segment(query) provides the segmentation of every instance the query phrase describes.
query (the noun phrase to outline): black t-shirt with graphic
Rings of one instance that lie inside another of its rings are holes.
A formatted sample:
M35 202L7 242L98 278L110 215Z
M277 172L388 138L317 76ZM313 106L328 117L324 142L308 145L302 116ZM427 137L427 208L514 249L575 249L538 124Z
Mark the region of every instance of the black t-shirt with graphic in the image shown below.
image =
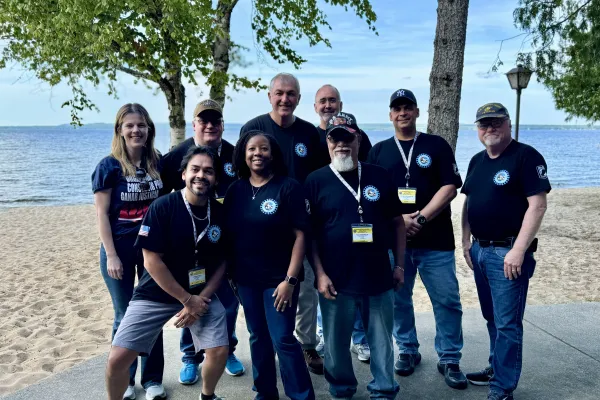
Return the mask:
M407 158L414 142L414 146L409 168L410 175L409 186L417 189L415 204L405 204L406 213L412 213L422 209L427 205L442 186L449 185L455 185L458 189L463 185L455 159L454 154L449 144L440 136L422 133L415 140L399 141ZM438 216L427 222L417 234L407 240L407 247L446 251L454 250L455 247L450 204ZM368 162L384 167L392 174L393 180L397 188L405 188L407 170L397 144L397 140L395 136L376 144L371 150L368 157Z
M373 224L373 243L353 243L352 224L360 223L357 200L353 195L328 166L322 168L309 175L305 184L305 189L309 202L313 236L317 242L318 250L324 269L338 292L351 295L376 295L393 288L393 280L388 253L394 236L392 219L403 214L403 206L398 197L396 188L389 174L381 167L361 162L361 173L360 192L364 224ZM358 187L358 169L339 173L355 191Z
M467 205L468 219L473 236L479 239L492 240L503 240L510 237L518 236L528 204L527 198L543 192L550 192L551 187L547 174L547 166L543 157L537 150L530 146L513 140L499 157L491 159L485 150L475 155L470 161L462 193L467 195Z
M251 130L259 130L273 135L281 148L284 158L284 162L288 169L288 176L302 183L310 173L319 167L319 135L314 125L300 118L296 117L294 122L291 126L284 128L275 123L269 114L263 114L249 121L241 128L240 135Z
M196 260L200 269L204 268L206 283L225 259L227 243L223 205L214 199L210 199L210 225L206 233L196 245L194 238L194 228L191 217L184 203L181 191L176 191L161 197L152 204L140 228L135 246L139 248L162 254L163 261L177 282L191 294L198 294L205 288L205 283L190 288L190 282L189 271L196 269ZM143 275L133 294L133 300L148 300L163 303L178 303L178 301L163 290L145 269ZM198 236L208 225L208 219L202 221L194 219ZM204 218L206 214L206 207L191 207L193 212L197 217Z
M182 174L180 170L182 160L190 148L195 145L194 137L190 137L178 145L166 154L162 160L162 170L161 175L164 185L163 193L169 193L173 190L179 190L185 187L185 183L182 179ZM217 185L215 189L216 196L220 198L224 196L230 184L237 180L237 175L233 172L232 163L234 146L222 138L222 144L219 158L223 168L217 172Z
M319 167L321 167L329 165L331 161L327 144L327 134L325 130L317 126L316 128L319 134L320 140L319 163ZM363 130L360 130L362 137L358 155L358 160L365 162L372 147L372 145L368 136Z
M230 186L224 201L227 218L227 230L231 235L232 250L228 257L230 271L235 281L241 285L266 288L278 286L285 278L290 264L292 252L295 241L294 229L309 232L309 222L303 190L299 182L287 177L275 176L266 184L259 188L253 188L248 179L240 179ZM303 271L298 278L303 281ZM254 192L257 196L252 199Z
M135 176L124 176L119 161L110 155L100 161L92 175L92 188L94 193L104 190L112 189L109 210L109 218L113 240L134 239L138 232L143 218L154 199L158 198L163 186L161 179L154 179L147 173L143 178Z

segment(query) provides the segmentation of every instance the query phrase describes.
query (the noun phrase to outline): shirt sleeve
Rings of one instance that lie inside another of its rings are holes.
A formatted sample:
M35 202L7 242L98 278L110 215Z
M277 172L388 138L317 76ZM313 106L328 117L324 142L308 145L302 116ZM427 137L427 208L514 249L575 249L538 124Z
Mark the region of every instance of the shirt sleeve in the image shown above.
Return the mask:
M465 180L465 185L462 186L461 193L468 195L469 193L469 175L470 175L475 163L475 161L478 156L479 155L474 155L476 156L472 157L469 163Z
M286 203L287 203L288 217L294 229L300 230L306 233L310 231L310 224L308 212L309 204L303 187L297 181L292 181L286 195L287 196Z
M317 205L317 197L316 182L310 175L305 182L304 191L306 198L306 210L308 214L308 217L312 232L313 236L320 232L318 212Z
M531 147L530 147L524 152L523 157L522 166L520 169L520 180L523 192L527 198L528 197L544 192L550 192L551 188L547 173L547 165L544 158L538 151Z
M454 185L459 189L463 184L453 151L446 139L440 138L441 145L439 146L440 162L438 166L441 179L441 186L450 185Z
M158 253L164 253L165 251L166 242L167 218L169 218L170 214L165 208L162 201L155 201L150 206L142 222L135 244L135 248L144 249Z
M406 206L400 200L398 196L398 188L394 184L391 175L388 171L384 170L383 169L382 173L385 183L384 187L385 187L384 207L387 214L387 218L392 219L397 217L405 213Z
M111 162L111 158L107 157L100 162L92 174L92 185L93 193L103 190L112 189L117 183L119 178L120 172L120 166L118 161Z
M174 188L174 184L173 179L175 173L173 164L174 158L174 153L170 152L161 158L161 178L163 182L163 193L167 194L171 192Z
M378 145L377 143L376 145L372 147L368 153L367 157L366 162L370 164L377 164L377 158L378 154L377 154L380 147L379 143Z

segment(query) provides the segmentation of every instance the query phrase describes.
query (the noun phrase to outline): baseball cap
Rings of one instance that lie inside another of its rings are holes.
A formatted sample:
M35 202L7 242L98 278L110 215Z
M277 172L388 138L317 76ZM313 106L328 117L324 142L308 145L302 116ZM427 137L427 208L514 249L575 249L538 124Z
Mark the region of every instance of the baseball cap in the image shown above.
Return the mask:
M331 118L328 123L326 128L327 136L331 136L334 141L342 140L347 139L349 140L356 136L360 135L360 130L357 125L356 120L353 114L343 112L339 112L339 113Z
M399 100L404 99L417 105L417 101L415 96L413 92L409 90L405 89L399 89L392 94L390 98L390 102L389 107L392 107L395 102Z
M502 104L498 103L488 103L477 109L476 118L475 123L484 118L497 118L510 117L507 109Z
M223 115L221 106L215 101L211 99L207 99L200 101L196 106L194 110L193 118L197 117L199 114L205 111L210 110L214 111L218 113L222 116Z

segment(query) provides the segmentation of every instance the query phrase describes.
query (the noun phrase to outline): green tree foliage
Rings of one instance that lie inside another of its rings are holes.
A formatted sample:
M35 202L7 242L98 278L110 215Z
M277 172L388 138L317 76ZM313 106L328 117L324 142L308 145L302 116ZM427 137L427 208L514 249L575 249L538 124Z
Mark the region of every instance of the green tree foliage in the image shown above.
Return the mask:
M514 13L515 25L525 33L525 43L531 43L532 51L522 51L518 56L518 61L523 63L536 72L537 79L551 91L557 107L565 111L569 120L575 117L583 118L591 122L600 121L600 0L520 0L519 6Z

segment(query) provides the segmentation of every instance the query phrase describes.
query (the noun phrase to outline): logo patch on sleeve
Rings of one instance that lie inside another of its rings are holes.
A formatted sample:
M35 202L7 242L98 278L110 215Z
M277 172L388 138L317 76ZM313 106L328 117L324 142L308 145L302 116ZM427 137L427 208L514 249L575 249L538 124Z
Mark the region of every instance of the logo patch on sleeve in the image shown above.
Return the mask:
M545 166L541 165L540 165L536 167L537 172L540 179L548 179L547 172Z
M141 225L138 235L148 237L150 231L150 227L145 225Z

